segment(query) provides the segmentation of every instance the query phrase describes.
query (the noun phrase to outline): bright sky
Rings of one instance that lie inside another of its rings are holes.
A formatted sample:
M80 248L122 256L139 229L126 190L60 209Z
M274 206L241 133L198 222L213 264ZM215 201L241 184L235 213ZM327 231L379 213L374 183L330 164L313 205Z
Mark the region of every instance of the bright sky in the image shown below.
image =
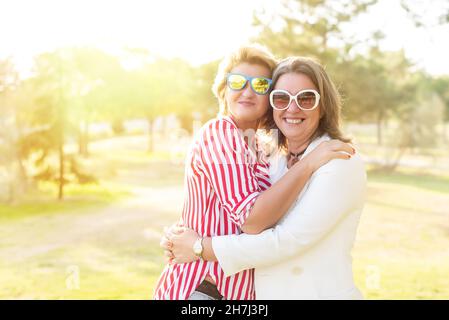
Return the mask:
M93 45L117 54L124 47L142 47L164 56L178 56L186 59L195 64L204 63L221 57L227 52L245 42L255 32L251 27L253 10L262 5L274 11L277 2L266 0L163 0L156 1L120 0L38 0L0 0L0 59L11 55L21 71L29 69L32 63L32 57L41 52L50 51L58 47L81 45ZM358 21L357 26L348 30L361 36L376 28L380 28L388 35L383 44L384 49L405 49L406 55L432 74L449 74L449 64L446 59L449 55L449 26L431 28L427 30L417 31L405 17L398 5L399 1L381 0L379 4L368 14Z

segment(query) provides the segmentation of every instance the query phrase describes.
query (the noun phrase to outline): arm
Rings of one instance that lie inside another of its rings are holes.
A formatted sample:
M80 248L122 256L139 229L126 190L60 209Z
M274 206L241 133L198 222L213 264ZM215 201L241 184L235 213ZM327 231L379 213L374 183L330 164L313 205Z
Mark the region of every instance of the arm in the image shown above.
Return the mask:
M240 227L243 232L250 234L256 234L275 225L289 209L315 170L333 158L348 159L354 152L353 148L347 144L337 140L323 142L308 155L296 164L278 181L270 188L262 193L254 173L254 165L244 156L249 154L249 150L239 132L227 124L217 122L212 123L213 127L206 128L202 136L201 155L203 171L213 187L224 209L228 211L230 219ZM236 182L240 184L241 188L236 188Z
M277 263L303 252L324 237L345 215L363 205L364 195L366 184L366 176L361 159L356 157L346 163L339 160L332 162L320 169L312 179L308 188L293 210L282 223L257 235L242 234L203 238L203 260L218 261L227 276L242 270ZM173 252L176 257L175 262L185 262L197 259L192 251L192 244L199 236L192 230L186 230L183 234L173 237Z
M280 262L302 253L316 243L332 230L338 222L342 220L347 214L363 206L364 194L366 186L366 176L361 159L357 157L347 162L335 161L323 167L311 181L307 191L283 222L275 227L267 230L258 235L250 235L244 234L215 237L211 240L213 252L227 276L245 269L270 265Z
M249 234L257 234L274 225L283 217L300 193L309 179L313 172L313 167L309 161L300 161L295 164L286 174L268 189L260 194L255 201L245 222L241 227L242 232Z

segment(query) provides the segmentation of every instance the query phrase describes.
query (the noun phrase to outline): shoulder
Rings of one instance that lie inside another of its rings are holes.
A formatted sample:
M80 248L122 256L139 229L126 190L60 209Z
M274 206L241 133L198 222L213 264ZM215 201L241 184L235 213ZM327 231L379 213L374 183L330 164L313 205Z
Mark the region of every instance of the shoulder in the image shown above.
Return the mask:
M224 116L220 117L218 117L210 120L203 125L203 128L207 130L216 130L221 128L230 129L237 129L237 127L233 121L228 117Z
M200 130L200 136L216 134L218 133L220 134L224 134L228 133L232 130L236 130L238 129L234 123L229 119L226 117L218 117L220 118L215 118L210 120L204 124Z
M316 171L317 174L322 173L330 173L328 172L339 174L337 173L344 174L351 173L353 174L366 175L364 163L360 154L356 152L351 158L347 160L341 159L335 159L330 161L321 167ZM313 149L318 146L321 142L332 140L326 133L313 141L311 145L313 145L312 148Z
M201 150L214 150L217 152L232 152L245 149L245 143L242 136L240 135L239 130L233 122L226 117L221 117L219 118L212 119L203 125L195 139Z
M347 160L343 159L335 159L330 161L321 167L315 172L313 176L318 176L323 175L327 177L333 177L338 180L349 181L357 182L362 184L366 182L366 172L364 163L360 154L357 153Z

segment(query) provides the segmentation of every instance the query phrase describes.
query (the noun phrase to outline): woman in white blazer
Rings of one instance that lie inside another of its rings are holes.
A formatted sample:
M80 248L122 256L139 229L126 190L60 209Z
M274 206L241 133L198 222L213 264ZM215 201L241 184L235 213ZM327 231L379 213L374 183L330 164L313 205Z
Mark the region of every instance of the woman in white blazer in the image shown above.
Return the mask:
M289 211L275 226L258 234L227 235L200 239L196 232L188 229L176 230L167 236L168 240L161 243L174 263L184 263L198 259L217 260L226 276L248 269L255 268L255 286L257 299L363 299L353 280L351 252L364 202L366 183L366 174L361 158L356 154L349 160L335 159L316 170ZM280 132L278 137L279 147L270 157L270 178L273 183L280 179L295 162L302 159L323 141L337 138L344 141L339 127L340 117L340 100L337 90L320 64L310 59L298 57L284 59L273 73L274 90L270 93L270 103L273 108L273 120Z

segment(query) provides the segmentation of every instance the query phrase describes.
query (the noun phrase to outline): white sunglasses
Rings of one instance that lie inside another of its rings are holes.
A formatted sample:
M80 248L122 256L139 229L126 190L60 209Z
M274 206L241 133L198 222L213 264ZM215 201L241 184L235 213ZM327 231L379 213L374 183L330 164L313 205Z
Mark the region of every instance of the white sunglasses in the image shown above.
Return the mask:
M320 98L320 94L316 90L312 89L308 89L299 91L295 96L291 95L288 91L280 89L275 89L270 94L270 103L273 108L277 110L286 110L289 106L293 99L295 101L299 109L307 111L310 111L314 109L318 106Z

